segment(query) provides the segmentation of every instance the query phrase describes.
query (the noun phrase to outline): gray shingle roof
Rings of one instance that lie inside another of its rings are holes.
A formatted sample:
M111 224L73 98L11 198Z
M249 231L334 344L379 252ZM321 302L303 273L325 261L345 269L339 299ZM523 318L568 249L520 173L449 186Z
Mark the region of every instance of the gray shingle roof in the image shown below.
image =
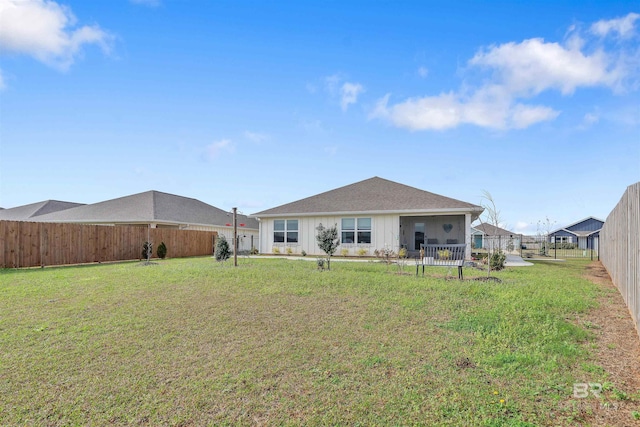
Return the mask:
M507 235L517 235L517 233L489 224L485 223L481 223L472 227L482 232L486 235L490 236Z
M81 206L84 204L53 200L44 201L7 209L0 209L0 220L24 221L32 219L36 217Z
M179 196L152 190L145 192L88 205L46 215L39 216L36 220L43 222L111 223L129 224L138 223L183 224L214 226L223 226L232 223L232 215L228 212L207 204L196 199ZM238 222L246 224L245 228L259 229L257 220L238 214Z
M436 194L378 177L374 177L362 181L270 209L255 213L250 216L259 217L298 214L305 215L350 212L394 212L411 211L434 212L450 210L475 212L480 213L483 207Z

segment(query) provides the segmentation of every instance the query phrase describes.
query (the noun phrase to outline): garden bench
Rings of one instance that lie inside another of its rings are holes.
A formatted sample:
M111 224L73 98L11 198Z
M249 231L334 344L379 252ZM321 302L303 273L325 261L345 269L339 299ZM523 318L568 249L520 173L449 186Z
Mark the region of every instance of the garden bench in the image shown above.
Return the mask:
M463 272L462 268L464 264L466 244L421 244L421 256L416 259L416 275L417 277L421 266L422 268L422 274L424 277L424 270L425 266L433 266L458 267L458 278L462 280L463 278Z

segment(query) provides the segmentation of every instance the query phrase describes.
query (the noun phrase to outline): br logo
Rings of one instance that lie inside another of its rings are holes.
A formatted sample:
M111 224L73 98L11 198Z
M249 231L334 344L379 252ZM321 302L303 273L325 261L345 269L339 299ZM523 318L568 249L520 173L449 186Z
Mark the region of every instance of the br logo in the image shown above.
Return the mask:
M576 398L587 398L590 392L594 397L598 398L602 390L602 385L599 383L574 383L573 390L573 396Z

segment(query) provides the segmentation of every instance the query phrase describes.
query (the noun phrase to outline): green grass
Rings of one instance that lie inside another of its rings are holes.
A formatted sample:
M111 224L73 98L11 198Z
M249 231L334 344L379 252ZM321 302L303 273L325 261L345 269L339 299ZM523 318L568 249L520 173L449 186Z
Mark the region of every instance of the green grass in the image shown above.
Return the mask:
M426 278L403 275L379 263L332 263L332 271L318 272L314 261L240 259L240 266L221 265L209 258L166 260L147 267L134 263L0 272L0 425L469 425L500 426L567 425L575 415L569 406L574 382L605 382L605 375L589 356L590 330L577 326L576 317L594 307L599 288L581 278L585 260L493 272L503 283L445 280L446 268L430 268ZM466 279L483 273L465 268Z

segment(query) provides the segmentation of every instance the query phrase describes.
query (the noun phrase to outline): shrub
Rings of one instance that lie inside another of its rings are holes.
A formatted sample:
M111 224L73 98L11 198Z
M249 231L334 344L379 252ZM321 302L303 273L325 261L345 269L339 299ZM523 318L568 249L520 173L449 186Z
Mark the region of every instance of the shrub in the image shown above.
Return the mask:
M272 253L275 254L280 254L280 250L279 247L273 247L272 249Z
M450 259L451 254L449 250L447 249L443 249L445 250L438 250L438 258L442 260L446 260Z
M323 270L325 269L325 264L326 260L323 258L318 258L317 261L317 268L322 271Z
M301 253L301 254L303 257L307 255L306 251L302 250Z
M408 253L407 249L403 247L399 250L398 257L403 259L407 257Z
M215 257L216 261L226 261L231 256L231 252L227 241L224 235L220 235L216 242L215 251Z
M506 260L506 255L501 251L496 251L491 257L490 262L490 266L492 270L498 271L503 269L504 268L504 264Z
M163 242L162 242L161 243L158 247L156 252L158 257L162 259L166 258L167 250L165 243Z
M348 248L342 248L341 251L341 255L346 257L349 253L349 252Z
M251 255L256 255L260 252L259 251L257 248L253 247L250 252Z
M286 249L286 253L289 255L292 255L293 251L291 247L287 247Z
M364 256L368 254L368 250L365 248L359 248L357 252L358 255L360 256Z
M397 255L391 248L387 247L384 248L379 250L376 249L374 252L375 255L383 260L387 265L387 266L391 264L396 257Z
M144 242L141 254L141 258L144 259L150 259L152 254L152 243L150 242Z

